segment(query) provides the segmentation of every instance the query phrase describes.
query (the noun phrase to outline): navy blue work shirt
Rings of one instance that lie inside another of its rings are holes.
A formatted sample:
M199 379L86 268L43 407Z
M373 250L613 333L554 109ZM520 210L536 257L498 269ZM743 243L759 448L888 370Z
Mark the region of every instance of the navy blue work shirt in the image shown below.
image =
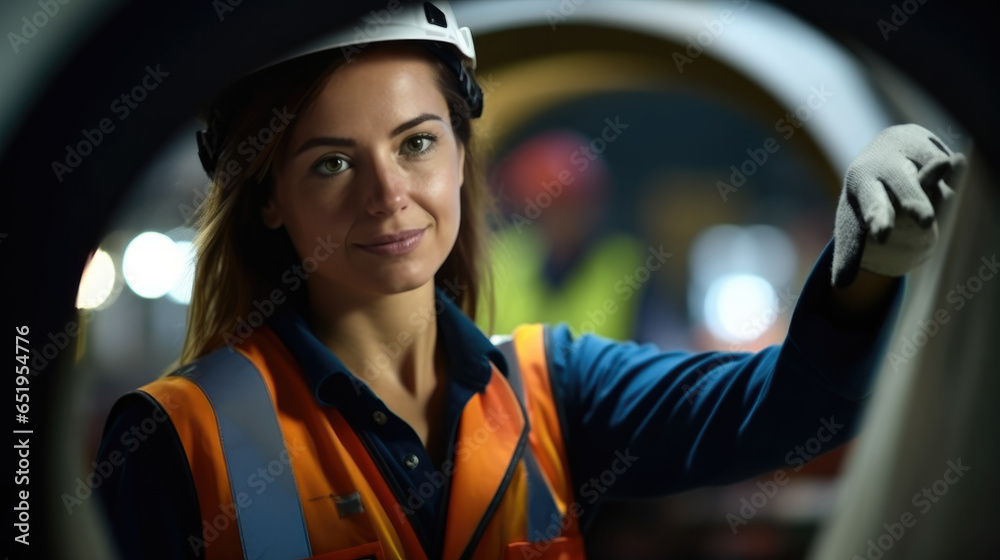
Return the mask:
M785 343L756 352L665 352L648 343L618 342L593 335L574 336L565 323L550 328L548 349L553 387L563 420L570 473L585 528L602 499L648 497L704 486L730 483L803 461L794 448L820 436L823 454L848 440L855 433L865 397L901 299L903 279L894 282L894 294L862 321L839 325L833 318L830 282L832 243L818 261L797 300ZM169 420L140 446L126 446L124 434L158 409L157 402L134 393L121 398L110 415L98 456L98 463L116 449L128 457L98 488L123 557L197 558L188 537L201 535L202 526L193 479L180 441ZM269 323L299 363L320 404L337 407L368 448L432 558L441 555L449 484L428 455L419 437L312 335L304 320L289 310L275 313ZM438 289L438 335L443 337L449 368L445 418L451 458L460 412L473 393L484 390L489 380L491 359L506 374L506 364L493 343Z

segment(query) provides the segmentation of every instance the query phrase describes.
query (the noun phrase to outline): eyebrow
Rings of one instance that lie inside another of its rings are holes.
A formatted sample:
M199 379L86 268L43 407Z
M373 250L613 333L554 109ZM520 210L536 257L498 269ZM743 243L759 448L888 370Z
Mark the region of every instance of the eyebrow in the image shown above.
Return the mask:
M342 146L351 147L356 145L355 141L349 138L335 137L313 137L303 143L295 153L296 156L309 149L319 146L331 146L338 147ZM428 120L444 121L439 115L425 113L421 115L403 123L391 131L390 137L393 137Z

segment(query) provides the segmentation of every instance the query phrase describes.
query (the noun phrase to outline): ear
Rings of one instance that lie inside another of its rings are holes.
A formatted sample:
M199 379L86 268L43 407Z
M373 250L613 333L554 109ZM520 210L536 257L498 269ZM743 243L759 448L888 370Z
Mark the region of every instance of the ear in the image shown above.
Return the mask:
M272 194L264 205L260 209L260 217L265 226L271 229L277 229L283 225L283 221L274 199L274 195Z

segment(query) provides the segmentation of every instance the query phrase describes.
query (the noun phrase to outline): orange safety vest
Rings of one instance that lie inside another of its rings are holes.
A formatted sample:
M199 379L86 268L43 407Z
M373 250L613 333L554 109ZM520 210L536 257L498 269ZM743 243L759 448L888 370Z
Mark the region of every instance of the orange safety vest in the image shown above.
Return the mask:
M405 514L407 505L400 504L359 437L335 408L319 405L293 357L274 332L263 326L235 350L225 346L139 389L163 404L182 442L194 479L202 521L202 535L188 537L192 548L210 559L233 558L346 560L364 558L389 559L427 559L426 553ZM527 324L515 330L510 341L498 346L509 364L506 378L494 364L491 379L483 393L475 393L462 411L456 442L467 442L442 469L452 468L443 559L565 559L585 557L578 522L580 511L570 481L563 436L548 371L545 327Z

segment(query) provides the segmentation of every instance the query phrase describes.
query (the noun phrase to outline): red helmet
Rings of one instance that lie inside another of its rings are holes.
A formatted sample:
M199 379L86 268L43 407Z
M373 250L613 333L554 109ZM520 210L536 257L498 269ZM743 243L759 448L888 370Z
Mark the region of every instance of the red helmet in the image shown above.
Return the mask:
M598 203L610 181L610 174L602 158L591 149L589 139L572 130L560 129L545 132L530 138L516 147L509 155L499 162L494 183L500 198L516 208L523 205L525 198L533 200L544 191L550 196L553 204L575 201Z

